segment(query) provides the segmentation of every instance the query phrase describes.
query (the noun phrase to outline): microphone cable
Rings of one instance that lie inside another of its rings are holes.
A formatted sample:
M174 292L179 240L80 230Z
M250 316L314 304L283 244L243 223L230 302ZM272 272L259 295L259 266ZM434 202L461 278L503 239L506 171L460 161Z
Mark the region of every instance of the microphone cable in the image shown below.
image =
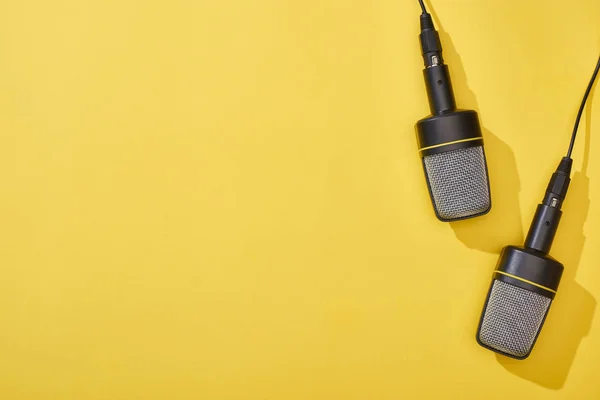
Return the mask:
M572 153L577 133L580 121L589 95L599 72L600 68L600 58L599 56L598 61L592 76L585 93L580 107L578 112L573 131L568 151L566 157L570 158ZM424 6L422 0L419 1L424 9Z
M544 199L540 206L547 209L544 211L539 207L535 215L528 235L525 244L526 246L548 254L560 219L560 211L570 183L570 175L573 161L571 157L575 142L581 118L587 102L587 100L592 89L600 69L600 57L599 57L594 71L587 87L578 111L568 150L566 156L562 158L548 185Z

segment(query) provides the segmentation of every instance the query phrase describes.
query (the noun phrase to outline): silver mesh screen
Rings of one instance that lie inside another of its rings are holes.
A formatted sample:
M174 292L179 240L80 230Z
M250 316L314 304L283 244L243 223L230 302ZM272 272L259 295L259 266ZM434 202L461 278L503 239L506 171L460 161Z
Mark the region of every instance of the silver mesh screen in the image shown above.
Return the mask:
M485 212L490 208L490 197L485 156L482 146L475 146L427 156L423 158L424 165L434 204L438 214L442 219L449 220L467 217Z
M542 323L550 305L551 299L530 291L496 280L492 286L479 333L480 342L499 351L518 357L524 357L529 354Z

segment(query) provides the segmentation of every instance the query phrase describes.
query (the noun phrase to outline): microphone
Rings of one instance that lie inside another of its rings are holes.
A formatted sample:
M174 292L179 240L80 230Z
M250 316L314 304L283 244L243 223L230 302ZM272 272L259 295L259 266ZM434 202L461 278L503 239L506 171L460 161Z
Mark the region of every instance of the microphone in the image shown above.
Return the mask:
M600 68L600 57L581 104L566 157L562 158L548 185L542 203L538 205L525 241L524 246L507 246L502 250L483 309L476 336L477 341L481 346L503 355L517 359L525 359L530 355L548 314L552 302L556 295L564 268L563 264L549 256L550 251L562 214L561 208L565 199L570 182L572 163L571 155L580 119L588 97Z
M448 68L444 63L439 35L435 29L431 15L427 12L422 0L418 0L423 11L420 17L420 40L425 69L423 70L431 115L418 121L416 127L419 150L431 199L436 216L440 220L446 222L474 217L486 214L491 208L490 185L481 129L477 112L473 110L463 110L457 109Z

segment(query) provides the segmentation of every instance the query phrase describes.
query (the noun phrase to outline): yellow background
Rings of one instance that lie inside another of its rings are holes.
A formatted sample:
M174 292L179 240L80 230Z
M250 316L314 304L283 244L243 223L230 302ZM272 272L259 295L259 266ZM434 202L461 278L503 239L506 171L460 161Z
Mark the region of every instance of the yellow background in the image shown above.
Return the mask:
M596 305L600 290L600 95L589 102L576 147L574 179L552 254L567 266L562 285L533 355L523 363L501 358L477 345L473 336L500 247L521 242L550 176L567 147L576 112L600 50L600 4L595 0L434 0L434 11L460 106L480 111L489 163L494 207L488 216L447 225L434 219L417 151L413 124L428 112L418 42L418 1L144 0L20 0L0 3L0 396L3 400L172 399L420 399L463 398L600 399L600 317Z

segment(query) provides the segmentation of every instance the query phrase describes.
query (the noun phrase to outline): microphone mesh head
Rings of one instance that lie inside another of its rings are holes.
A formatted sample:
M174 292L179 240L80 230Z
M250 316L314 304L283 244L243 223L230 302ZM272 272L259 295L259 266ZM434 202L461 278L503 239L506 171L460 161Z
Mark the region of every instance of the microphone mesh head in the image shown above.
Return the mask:
M479 341L484 345L517 358L524 358L530 353L539 331L550 306L551 299L538 294L498 280L494 280L480 327L478 335Z
M451 220L469 217L487 212L491 205L486 161L483 146L473 146L423 157L423 161L427 179L430 189L434 206L439 217L444 220Z

